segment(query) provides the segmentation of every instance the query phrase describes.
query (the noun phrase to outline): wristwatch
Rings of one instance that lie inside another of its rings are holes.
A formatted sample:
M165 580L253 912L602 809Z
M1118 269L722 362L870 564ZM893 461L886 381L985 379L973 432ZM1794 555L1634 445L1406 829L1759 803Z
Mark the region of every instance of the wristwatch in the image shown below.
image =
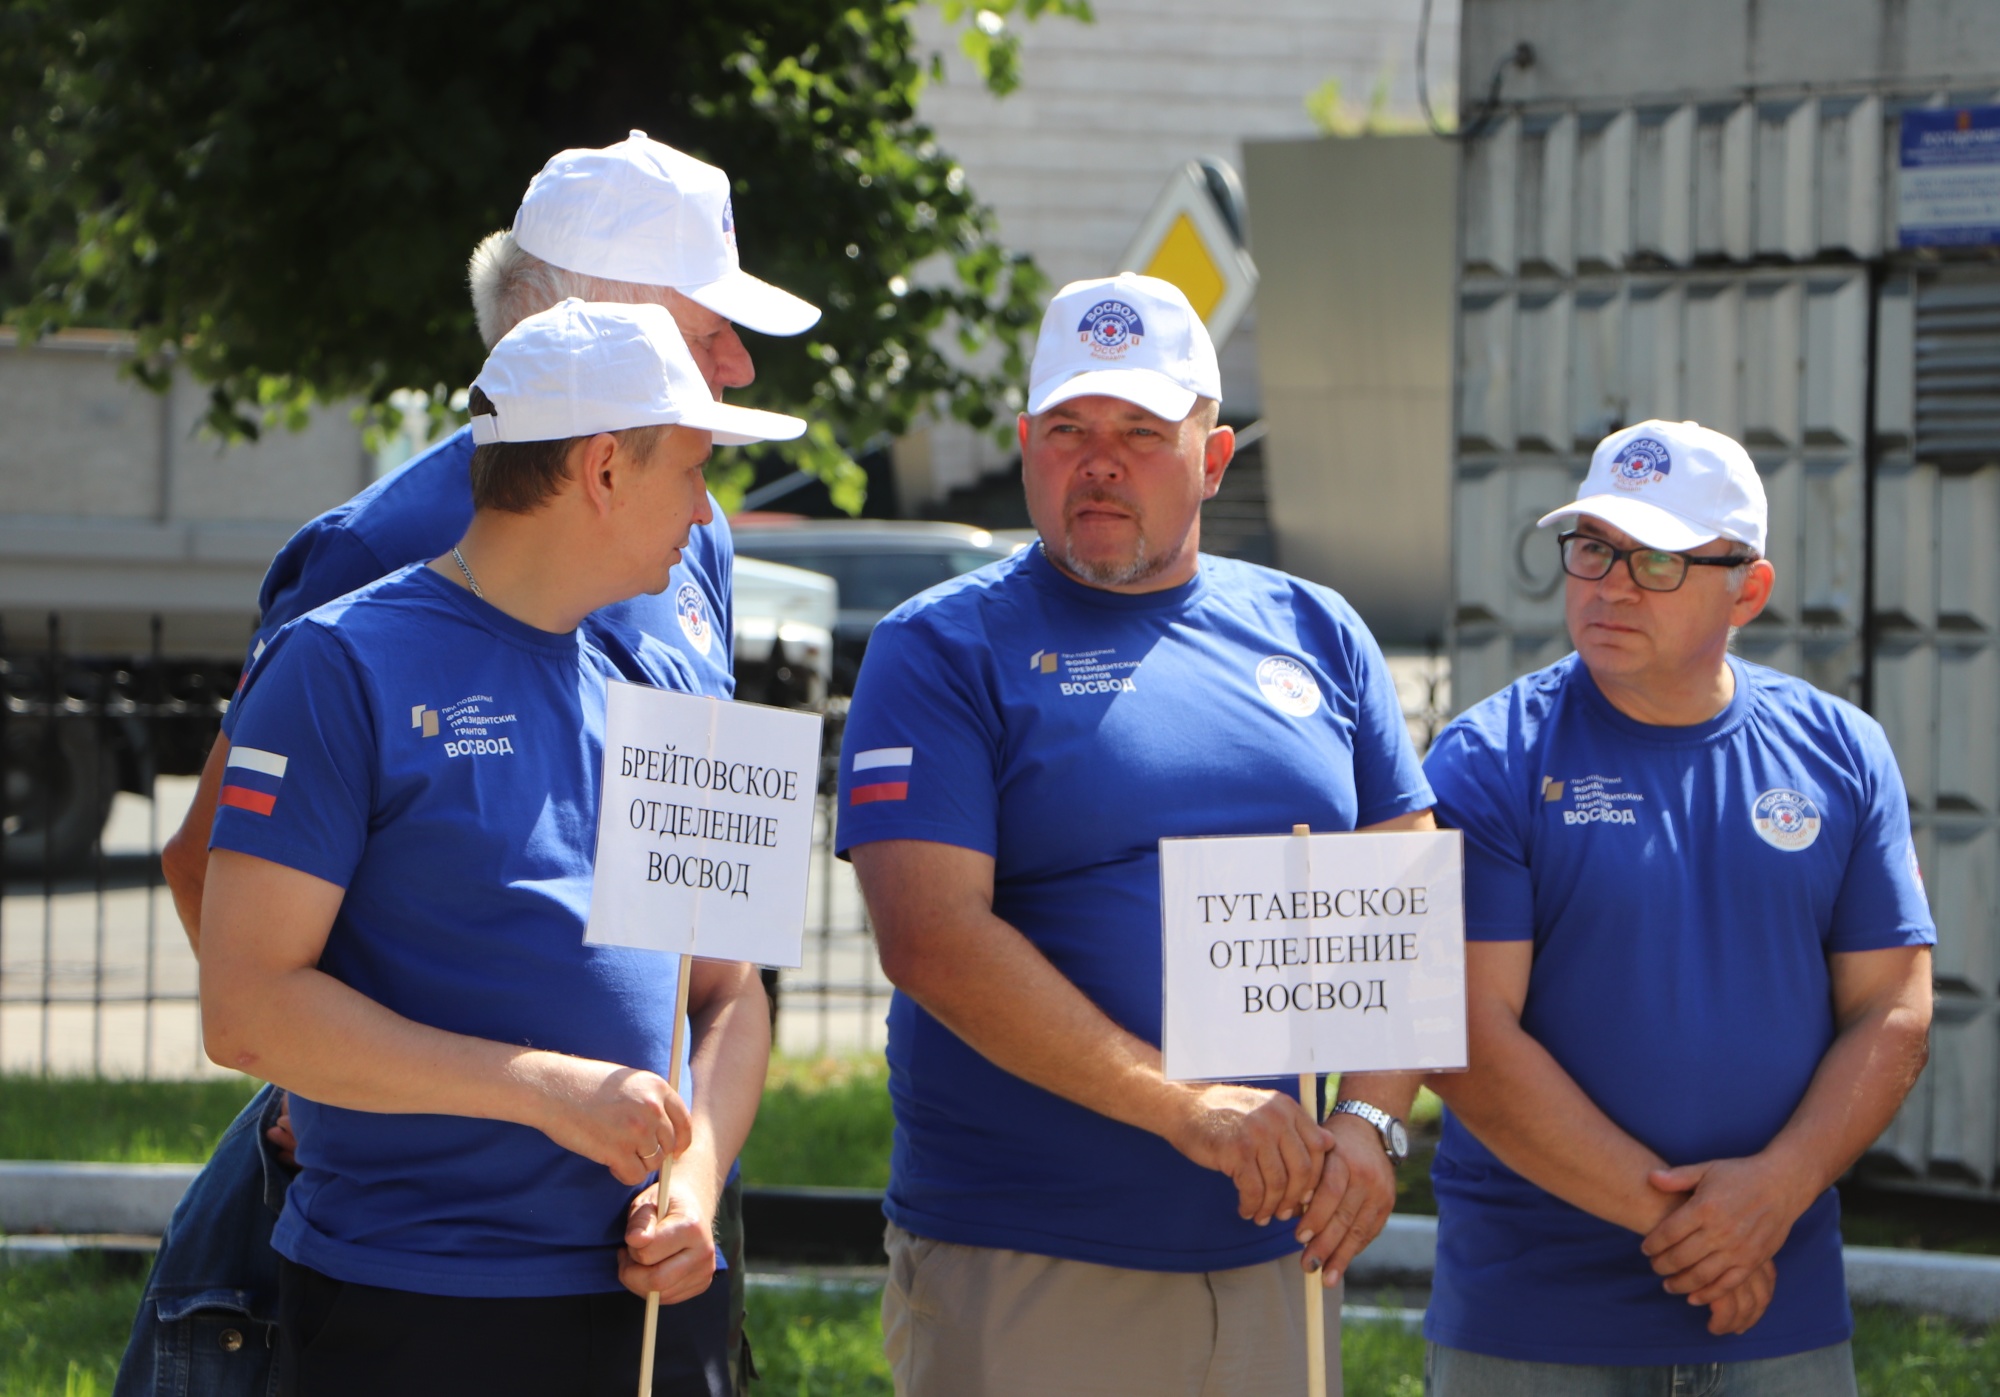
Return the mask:
M1404 1122L1383 1110L1360 1100L1338 1100L1327 1114L1351 1114L1369 1123L1375 1127L1392 1164L1399 1165L1408 1157L1408 1137Z

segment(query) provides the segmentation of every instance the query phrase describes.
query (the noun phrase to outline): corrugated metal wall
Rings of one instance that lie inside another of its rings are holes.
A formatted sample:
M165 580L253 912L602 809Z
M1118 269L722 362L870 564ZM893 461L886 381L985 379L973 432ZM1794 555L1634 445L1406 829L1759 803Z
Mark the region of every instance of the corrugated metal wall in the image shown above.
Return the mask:
M1930 1070L1883 1143L1901 1164L1938 1184L1995 1185L1996 1106L2000 1106L2000 1032L1995 990L2000 990L2000 626L2000 277L1990 271L1955 269L1893 275L1882 286L1878 357L1875 585L1875 710L1895 746L1910 794L1920 856L1940 931L1935 970L1939 994Z
M1922 1187L1995 1189L2000 1122L2000 270L1921 265L1895 252L1891 173L1901 107L1947 100L1937 94L1804 95L1597 110L1570 107L1515 112L1463 152L1454 497L1453 699L1462 707L1568 652L1554 542L1533 521L1572 496L1595 443L1612 428L1649 417L1690 418L1737 436L1755 458L1770 496L1778 591L1766 615L1739 637L1740 652L1871 707L1887 728L1909 786L1919 849L1940 931L1934 1061L1879 1150ZM1951 93L1953 102L1996 100L1991 93Z
M1863 264L1883 248L1883 103L1872 96L1514 115L1465 150L1458 384L1454 692L1464 704L1567 652L1555 543L1532 522L1573 495L1595 443L1614 427L1650 417L1697 420L1742 439L1757 461L1772 499L1779 591L1767 613L1741 637L1742 652L1852 698L1861 697L1869 274Z

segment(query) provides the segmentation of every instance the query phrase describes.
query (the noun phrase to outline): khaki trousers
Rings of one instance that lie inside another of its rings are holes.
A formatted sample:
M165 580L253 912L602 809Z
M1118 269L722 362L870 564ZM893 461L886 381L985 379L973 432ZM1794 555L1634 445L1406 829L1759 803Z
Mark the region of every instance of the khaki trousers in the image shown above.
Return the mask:
M915 1236L890 1223L885 1236L890 1271L882 1302L885 1349L899 1397L1302 1397L1306 1392L1304 1289L1296 1255L1249 1267L1202 1274L1131 1270L999 1249L963 1246ZM1327 1336L1329 1397L1341 1394L1339 1351L1341 1287L1322 1291Z

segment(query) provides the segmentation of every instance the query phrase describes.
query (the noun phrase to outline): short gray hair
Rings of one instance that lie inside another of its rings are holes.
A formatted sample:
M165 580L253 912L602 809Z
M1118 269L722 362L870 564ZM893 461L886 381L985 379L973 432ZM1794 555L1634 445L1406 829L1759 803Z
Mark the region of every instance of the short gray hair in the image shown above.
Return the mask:
M572 296L586 301L631 304L664 303L667 288L613 281L555 266L520 248L510 229L490 234L476 246L469 261L468 277L479 333L488 349L524 318L547 309Z

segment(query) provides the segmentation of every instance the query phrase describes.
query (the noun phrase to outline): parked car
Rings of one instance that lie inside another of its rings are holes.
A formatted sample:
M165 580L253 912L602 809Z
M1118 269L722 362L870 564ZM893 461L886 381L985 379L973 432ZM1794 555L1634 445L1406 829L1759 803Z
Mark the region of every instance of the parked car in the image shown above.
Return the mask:
M833 633L838 611L838 588L833 578L808 569L739 555L733 569L734 619L733 655L738 699L778 706L823 710L830 691L835 647Z
M838 583L839 610L834 632L832 688L836 694L850 694L871 632L883 616L910 597L948 579L1013 554L1022 544L998 540L986 530L956 523L884 520L811 520L744 515L731 521L737 553L825 573Z

